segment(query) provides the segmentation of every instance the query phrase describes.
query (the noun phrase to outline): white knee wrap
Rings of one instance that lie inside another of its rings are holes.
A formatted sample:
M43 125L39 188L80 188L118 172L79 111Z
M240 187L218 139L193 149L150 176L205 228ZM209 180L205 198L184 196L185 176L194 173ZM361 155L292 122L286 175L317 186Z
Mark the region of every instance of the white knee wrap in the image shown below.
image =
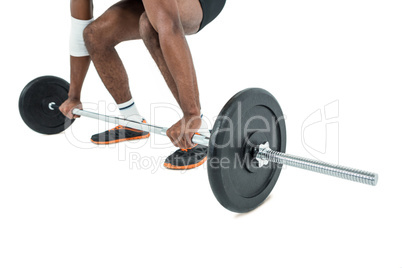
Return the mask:
M87 20L81 20L71 17L71 22L70 43L70 55L76 57L80 57L89 56L89 54L84 42L83 33L84 29L93 21L93 19Z

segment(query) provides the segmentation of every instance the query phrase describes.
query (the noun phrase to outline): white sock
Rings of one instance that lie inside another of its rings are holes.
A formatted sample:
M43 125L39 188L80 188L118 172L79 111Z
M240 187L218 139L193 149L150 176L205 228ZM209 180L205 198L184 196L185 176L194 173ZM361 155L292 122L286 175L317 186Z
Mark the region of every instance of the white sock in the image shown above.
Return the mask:
M144 119L139 113L134 101L132 99L124 103L118 104L117 105L119 109L122 116L126 119L133 120L133 121L142 122Z
M139 122L142 122L144 119L139 113L134 101L132 99L124 103L118 104L117 105L118 107L122 116L127 119ZM203 114L201 114L201 117L202 121L201 126L198 132L203 135L209 137L210 133L209 128L206 122L203 118Z

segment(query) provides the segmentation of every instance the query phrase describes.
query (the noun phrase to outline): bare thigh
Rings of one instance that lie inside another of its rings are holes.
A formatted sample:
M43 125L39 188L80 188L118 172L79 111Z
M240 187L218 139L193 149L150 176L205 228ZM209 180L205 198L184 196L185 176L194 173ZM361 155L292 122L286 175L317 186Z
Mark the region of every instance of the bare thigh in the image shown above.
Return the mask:
M111 45L116 45L123 41L141 39L139 31L139 21L140 17L144 12L144 7L141 0L123 0L118 2L105 11L102 15L93 22L90 26L91 31L96 32L100 43Z
M201 5L199 1L200 0L177 0L179 9L181 22L185 33L187 35L195 34L198 30L200 26L203 16Z
M91 29L99 33L98 37L102 39L102 43L106 43L114 46L124 41L141 39L139 27L140 17L145 11L144 7L141 0L122 0L113 5L91 24ZM200 26L203 17L202 10L199 0L177 0L178 4L181 21L185 34L190 35L196 33Z

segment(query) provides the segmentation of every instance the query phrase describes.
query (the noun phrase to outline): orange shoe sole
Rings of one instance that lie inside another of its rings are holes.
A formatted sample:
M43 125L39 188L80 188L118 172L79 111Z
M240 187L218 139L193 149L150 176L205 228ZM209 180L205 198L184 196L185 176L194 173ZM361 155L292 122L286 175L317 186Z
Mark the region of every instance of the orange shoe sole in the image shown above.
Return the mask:
M207 159L207 157L204 158L204 159L199 162L198 163L186 166L176 166L168 163L164 163L164 167L169 168L167 169L179 170L183 170L192 169L202 165Z
M91 139L91 143L92 141L93 143L102 145L113 144L126 141L135 140L144 139L150 137L150 133L146 134L148 135L141 136L130 138L115 140L107 142L98 142Z

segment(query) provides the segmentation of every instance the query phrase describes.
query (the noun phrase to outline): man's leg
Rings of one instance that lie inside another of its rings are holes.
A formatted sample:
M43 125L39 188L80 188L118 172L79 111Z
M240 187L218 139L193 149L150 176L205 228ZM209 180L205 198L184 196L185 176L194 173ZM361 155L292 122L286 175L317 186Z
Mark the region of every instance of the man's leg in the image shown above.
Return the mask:
M84 34L84 39L92 60L99 75L107 89L118 104L126 102L132 98L130 93L127 73L119 56L115 48L116 45L123 41L140 39L139 26L139 19L144 10L141 0L123 0L112 6L108 10L85 29Z
M84 30L84 39L89 53L97 71L104 84L118 105L122 115L132 120L141 121L143 120L134 104L129 87L128 76L123 64L115 48L116 45L123 41L140 39L139 28L139 19L144 10L144 8L141 0L123 0L112 6L101 16L97 19ZM149 133L124 127L125 126L118 126L111 130L101 133L92 136L91 141L97 144L108 144L128 140L140 139L149 137Z

